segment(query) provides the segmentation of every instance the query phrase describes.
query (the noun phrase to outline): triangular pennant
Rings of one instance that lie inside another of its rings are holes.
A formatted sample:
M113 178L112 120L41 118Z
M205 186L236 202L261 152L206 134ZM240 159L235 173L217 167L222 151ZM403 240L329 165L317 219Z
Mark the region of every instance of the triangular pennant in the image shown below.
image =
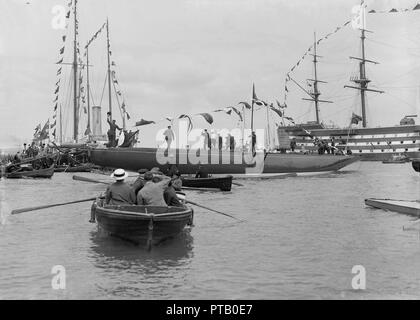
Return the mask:
M239 104L243 104L244 105L246 109L252 109L251 105L249 103L245 102L239 102Z
M200 115L210 124L214 123L212 122L214 121L212 116L208 113L202 113L198 114Z

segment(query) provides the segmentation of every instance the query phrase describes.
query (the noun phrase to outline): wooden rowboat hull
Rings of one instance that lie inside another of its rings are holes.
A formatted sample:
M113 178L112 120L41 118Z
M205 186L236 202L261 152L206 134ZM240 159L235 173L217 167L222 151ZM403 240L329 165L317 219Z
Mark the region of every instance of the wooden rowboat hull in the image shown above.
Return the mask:
M164 240L175 236L181 233L187 225L191 225L193 217L193 209L186 207L164 207L142 206L105 206L100 202L95 202L92 207L99 227L110 235L129 241L138 245L142 244L146 244L149 249L151 245L156 245Z
M393 200L391 199L378 199L370 198L365 200L365 204L375 208L396 212L413 216L420 217L420 202L418 201Z
M50 167L51 168L36 170L7 173L5 175L6 178L10 179L31 178L51 178L54 174L54 165Z
M231 191L232 181L233 178L230 174L229 176L221 177L199 178L190 178L188 177L182 178L182 183L183 187L198 188L210 188L219 189L222 191Z

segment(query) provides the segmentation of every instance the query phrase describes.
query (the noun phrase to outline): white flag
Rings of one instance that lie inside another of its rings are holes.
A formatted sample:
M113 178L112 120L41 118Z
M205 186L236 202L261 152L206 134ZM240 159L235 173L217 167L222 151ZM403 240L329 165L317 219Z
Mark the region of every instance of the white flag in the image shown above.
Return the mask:
M353 29L366 29L366 7L363 3L362 5L358 5L353 7L352 10L353 17L351 22Z

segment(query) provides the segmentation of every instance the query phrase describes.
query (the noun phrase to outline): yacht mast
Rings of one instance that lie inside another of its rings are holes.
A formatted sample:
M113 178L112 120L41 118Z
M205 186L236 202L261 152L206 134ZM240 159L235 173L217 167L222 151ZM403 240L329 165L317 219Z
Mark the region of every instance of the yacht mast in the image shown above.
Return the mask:
M112 122L112 107L111 88L111 77L110 58L110 48L109 29L109 23L108 18L106 23L107 37L107 50L108 68L108 80L109 106L110 119Z
M77 80L78 78L77 74L78 70L77 53L77 0L75 0L74 5L74 53L73 57L74 85L74 95L73 99L74 125L74 132L73 139L77 144L78 138L78 111L77 90Z
M87 128L89 139L90 141L91 131L91 127L90 102L90 90L89 71L89 55L88 44L86 47L86 62L87 80L87 105L88 119Z

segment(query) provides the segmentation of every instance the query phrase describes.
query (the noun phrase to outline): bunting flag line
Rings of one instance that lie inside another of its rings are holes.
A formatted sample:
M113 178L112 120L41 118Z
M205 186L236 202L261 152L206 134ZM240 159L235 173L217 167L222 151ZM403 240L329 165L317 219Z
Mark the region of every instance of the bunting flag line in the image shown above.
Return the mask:
M88 42L86 46L85 45L85 49L96 39L106 26L106 21L100 28L92 37Z
M412 9L408 8L400 9L393 8L385 10L377 10L373 9L367 12L369 14L386 13L408 12L413 11L420 10L420 5L418 2Z

